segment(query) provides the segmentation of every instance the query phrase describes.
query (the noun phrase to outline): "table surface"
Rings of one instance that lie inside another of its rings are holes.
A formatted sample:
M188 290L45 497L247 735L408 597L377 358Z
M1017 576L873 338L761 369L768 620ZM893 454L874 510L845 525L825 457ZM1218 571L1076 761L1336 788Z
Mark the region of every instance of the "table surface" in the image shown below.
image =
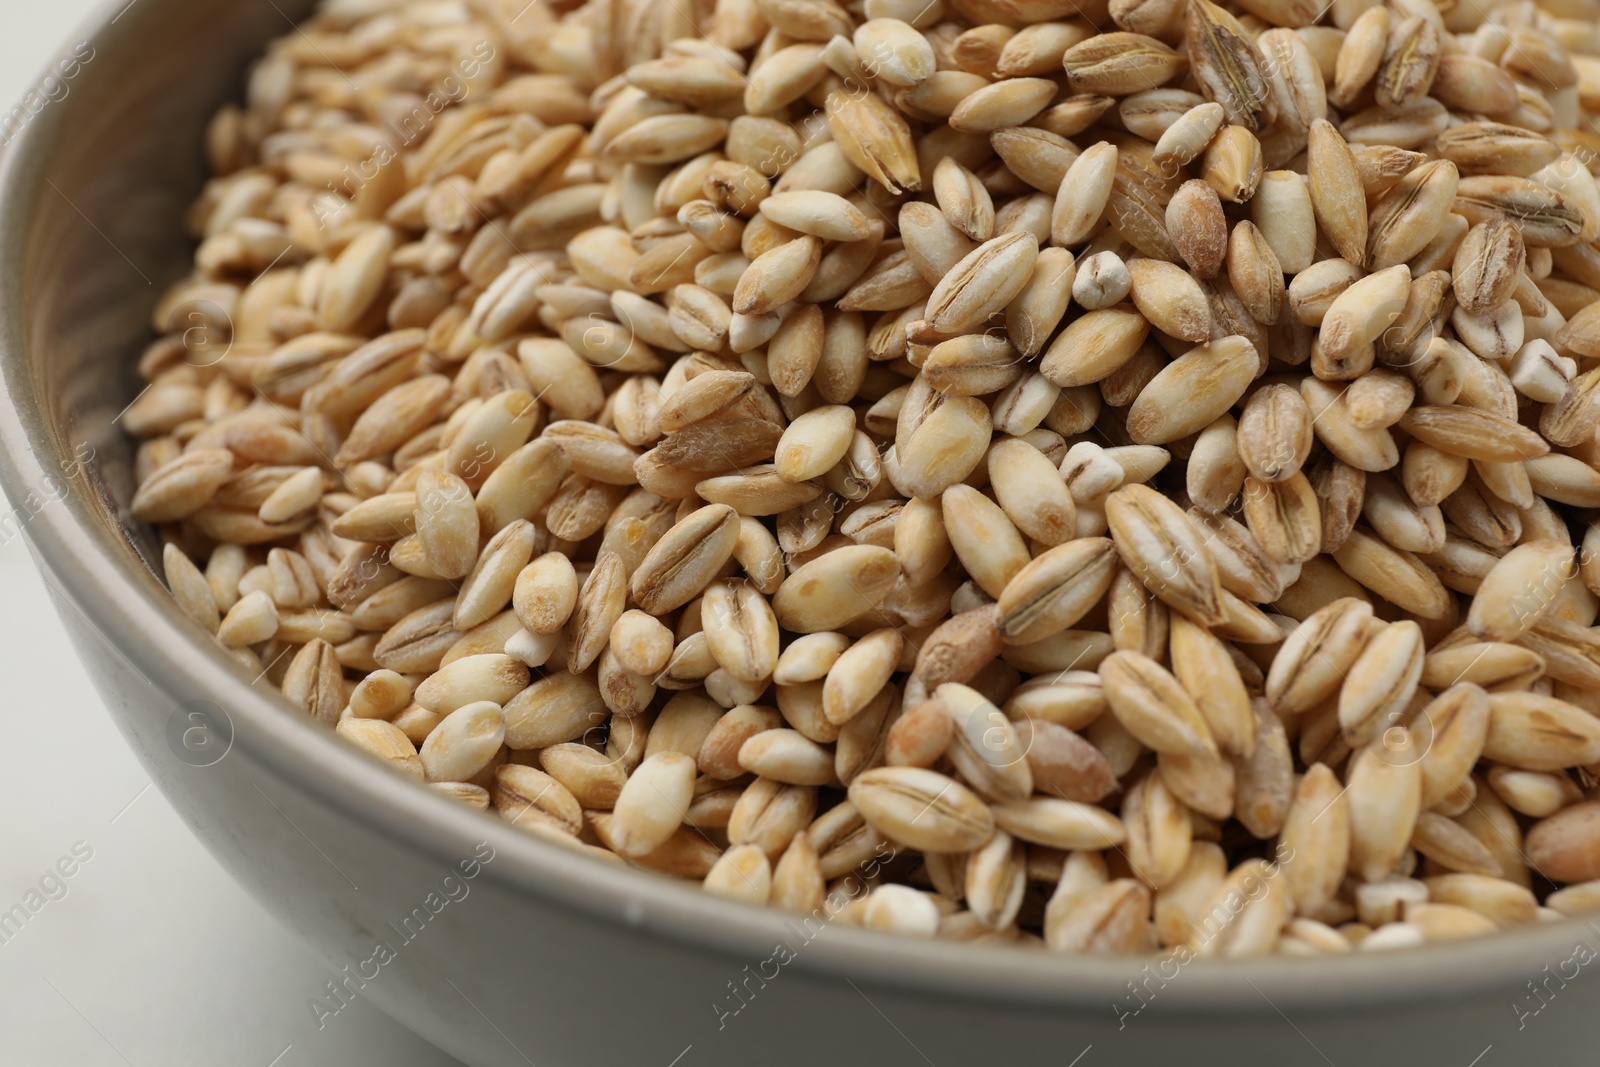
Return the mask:
M0 833L0 912L19 902L44 879L54 898L0 948L0 1061L7 1067L139 1067L172 1064L242 1067L344 1067L381 1063L389 1067L448 1067L457 1063L361 1000L319 1029L306 1001L334 974L231 881L189 832L134 759L80 668L23 541L0 540L0 588L6 591L7 610L0 613L0 684L8 705L6 741L0 749L0 809L10 813ZM84 20L102 4L89 0L0 3L0 107L8 110L37 86L40 72L77 39ZM74 850L86 859L64 883L65 896L45 876Z

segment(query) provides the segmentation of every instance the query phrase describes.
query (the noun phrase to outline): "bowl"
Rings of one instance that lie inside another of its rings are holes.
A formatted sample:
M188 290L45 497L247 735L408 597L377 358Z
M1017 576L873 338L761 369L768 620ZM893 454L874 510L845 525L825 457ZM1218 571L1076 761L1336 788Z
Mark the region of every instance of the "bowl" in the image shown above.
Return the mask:
M1592 1062L1600 979L1584 973L1600 953L1600 927L1572 919L1417 951L1214 963L1171 953L1150 959L1070 958L1042 951L917 941L721 901L679 882L570 853L421 789L346 746L248 677L177 608L158 577L156 540L130 517L132 449L116 422L139 391L134 367L156 297L189 263L181 216L204 179L202 132L216 106L240 95L247 62L311 7L305 0L118 0L81 35L93 52L11 142L0 165L0 355L5 403L0 422L0 480L89 675L153 780L228 872L335 969L339 979L308 993L307 1009L326 1027L353 998L364 998L473 1067L686 1067L753 1062L1045 1065L1302 1063L1573 1064Z

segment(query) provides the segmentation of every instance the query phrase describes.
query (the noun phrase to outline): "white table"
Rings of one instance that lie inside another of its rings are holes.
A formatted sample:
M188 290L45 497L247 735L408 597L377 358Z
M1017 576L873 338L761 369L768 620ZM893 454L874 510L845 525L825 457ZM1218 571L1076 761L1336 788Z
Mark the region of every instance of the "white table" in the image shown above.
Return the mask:
M457 1062L417 1038L369 1004L359 1001L319 1030L307 1002L335 972L315 959L226 876L149 782L79 667L23 542L0 541L0 587L6 591L7 610L0 612L0 674L5 726L0 764L0 914L19 902L65 857L73 876L44 886L56 895L19 930L0 925L0 1060L7 1067L297 1067L383 1064L387 1067L449 1067ZM39 72L77 38L78 27L98 5L90 0L0 1L0 106L7 110L36 85Z

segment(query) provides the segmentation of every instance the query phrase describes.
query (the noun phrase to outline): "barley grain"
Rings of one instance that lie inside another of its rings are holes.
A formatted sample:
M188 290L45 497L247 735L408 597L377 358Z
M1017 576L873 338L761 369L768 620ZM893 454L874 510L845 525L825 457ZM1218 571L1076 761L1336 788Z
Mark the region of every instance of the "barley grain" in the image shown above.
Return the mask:
M220 115L208 146L220 173L194 208L195 272L159 298L139 372L150 387L121 418L137 438L131 516L157 526L173 596L231 655L362 749L544 840L699 882L711 893L907 934L1128 954L1181 944L1201 956L1312 955L1428 943L1589 907L1599 851L1582 785L1599 760L1596 530L1600 358L1600 189L1593 177L1592 33L1563 5L1439 12L1427 5L1297 0L1115 0L1100 14L1035 4L734 0L705 15L617 20L593 3L534 5L531 37L490 64L379 177L341 191L331 162L369 151L356 113L400 113L468 35L512 40L494 5L471 5L449 24L408 0L369 12L327 8L269 54L245 104ZM325 71L330 54L376 72L357 109ZM870 894L832 909L827 883L871 864Z

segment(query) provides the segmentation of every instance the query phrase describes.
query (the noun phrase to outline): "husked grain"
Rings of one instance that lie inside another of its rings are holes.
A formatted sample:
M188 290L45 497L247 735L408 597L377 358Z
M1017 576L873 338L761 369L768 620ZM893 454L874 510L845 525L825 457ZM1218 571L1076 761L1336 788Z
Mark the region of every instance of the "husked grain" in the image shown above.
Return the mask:
M159 296L125 427L138 441L128 515L152 526L177 608L253 678L384 765L543 841L700 884L708 894L901 934L1080 953L1316 956L1417 946L1600 907L1600 701L1600 186L1593 171L1600 54L1586 0L1454 5L1297 0L1113 0L1105 10L1046 3L772 0L666 5L329 2L269 51L206 137L214 174L185 221L200 240L190 273ZM470 55L475 70L402 145L384 131Z

